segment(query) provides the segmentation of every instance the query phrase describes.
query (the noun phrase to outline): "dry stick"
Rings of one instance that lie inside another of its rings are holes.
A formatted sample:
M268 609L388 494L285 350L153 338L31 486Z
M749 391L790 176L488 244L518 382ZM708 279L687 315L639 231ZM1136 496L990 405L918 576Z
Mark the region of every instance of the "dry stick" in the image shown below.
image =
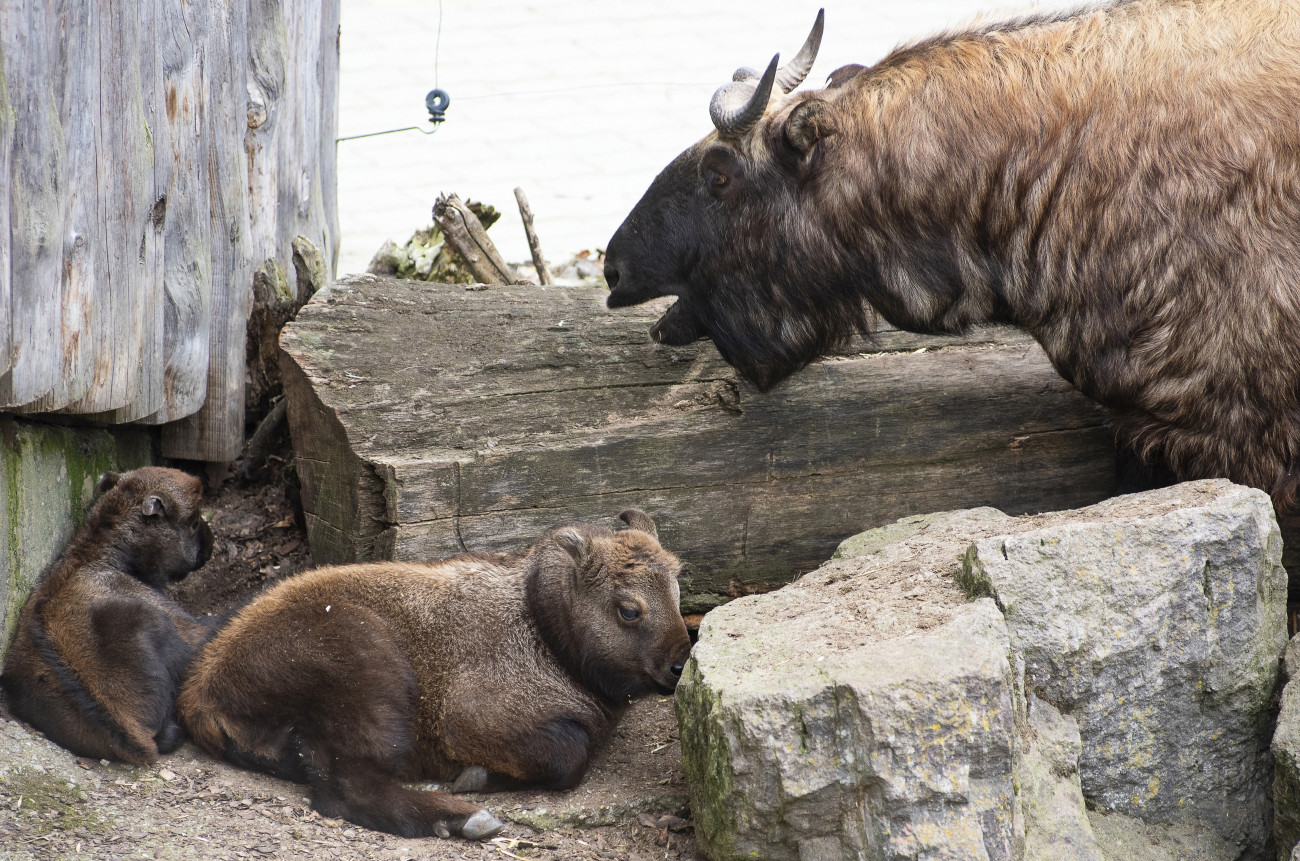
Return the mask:
M547 271L537 235L534 228L534 217L522 187L516 187L514 191L530 250L534 266L537 272L542 285L550 285L554 283Z
M451 247L463 258L474 277L484 284L511 284L515 279L512 271L505 263L477 217L464 204L456 194L440 196L433 207L433 216Z

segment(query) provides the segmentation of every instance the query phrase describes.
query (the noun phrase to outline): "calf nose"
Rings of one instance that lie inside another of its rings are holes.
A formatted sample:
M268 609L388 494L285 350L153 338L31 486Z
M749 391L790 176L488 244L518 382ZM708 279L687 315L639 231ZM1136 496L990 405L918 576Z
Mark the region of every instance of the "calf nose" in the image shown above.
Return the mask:
M604 269L604 275L608 288L612 291L618 286L619 278L619 272L615 263L607 257Z

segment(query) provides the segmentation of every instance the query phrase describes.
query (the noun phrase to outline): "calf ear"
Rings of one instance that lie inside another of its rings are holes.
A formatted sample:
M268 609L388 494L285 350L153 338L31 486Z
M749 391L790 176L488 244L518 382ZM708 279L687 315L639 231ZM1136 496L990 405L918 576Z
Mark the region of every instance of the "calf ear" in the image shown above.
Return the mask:
M622 520L632 529L638 530L646 533L657 539L657 530L653 519L645 512L638 509L629 509L622 512L617 516Z
M95 487L95 492L97 496L105 493L118 484L121 479L121 475L112 471L105 471L99 478Z
M563 529L555 535L555 540L573 559L576 565L580 569L584 566L588 553L585 539L580 533L573 529Z
M149 495L141 505L141 512L146 517L152 517L164 512L165 508L162 499L156 495Z
M784 125L784 137L788 144L801 154L807 155L818 141L836 134L839 130L839 122L834 108L828 103L820 99L813 98L804 101L794 108Z

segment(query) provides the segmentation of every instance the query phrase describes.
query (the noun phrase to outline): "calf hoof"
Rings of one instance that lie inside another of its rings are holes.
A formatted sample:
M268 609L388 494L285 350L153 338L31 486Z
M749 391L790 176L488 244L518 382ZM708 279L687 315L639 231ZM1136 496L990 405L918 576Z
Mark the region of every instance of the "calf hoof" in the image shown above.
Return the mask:
M156 746L160 754L169 754L175 751L182 745L186 738L184 730L176 722L168 722L155 736Z
M500 833L503 828L503 823L487 810L480 810L467 820L461 831L461 836L470 840L482 840L490 838Z
M482 791L487 786L488 776L487 770L480 766L474 765L463 769L452 785L451 792L457 793Z

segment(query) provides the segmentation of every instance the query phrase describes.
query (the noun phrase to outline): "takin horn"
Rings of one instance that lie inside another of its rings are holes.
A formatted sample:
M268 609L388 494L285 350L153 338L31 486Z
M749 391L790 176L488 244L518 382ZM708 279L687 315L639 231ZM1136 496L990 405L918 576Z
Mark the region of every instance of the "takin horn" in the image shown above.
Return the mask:
M812 29L804 44L794 58L789 63L778 70L775 82L786 95L801 84L811 70L819 49L823 31L824 19L824 8L819 11Z
M710 116L719 133L731 137L740 137L754 127L765 112L770 96L779 60L778 55L773 58L757 86L747 81L734 81L721 87L713 96L710 105Z
M725 85L715 92L710 105L710 116L715 126L722 135L738 138L753 128L766 111L774 84L780 87L783 94L787 94L802 83L814 63L822 38L824 19L824 9L819 11L813 27L803 46L789 64L778 68L779 55L775 56L757 84L752 82L759 77L753 70L746 68L737 70L731 83Z

